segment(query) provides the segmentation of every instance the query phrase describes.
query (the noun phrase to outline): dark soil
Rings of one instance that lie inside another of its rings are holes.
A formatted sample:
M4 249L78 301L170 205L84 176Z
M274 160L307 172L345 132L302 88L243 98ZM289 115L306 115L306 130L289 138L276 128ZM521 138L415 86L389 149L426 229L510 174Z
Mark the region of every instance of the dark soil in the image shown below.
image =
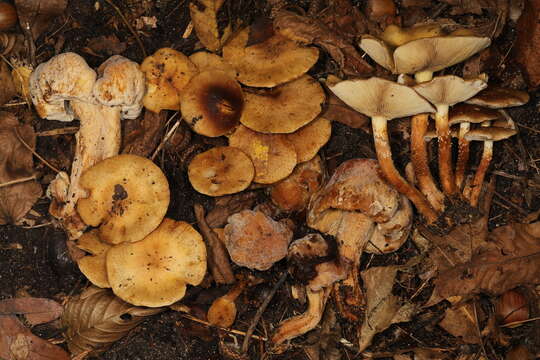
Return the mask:
M26 229L14 226L0 226L0 300L20 295L51 298L61 302L68 296L79 294L89 284L68 256L63 232L50 225ZM508 110L519 127L519 135L495 145L494 160L489 172L498 180L489 223L490 228L521 220L529 213L540 208L540 134L537 92L531 92L531 101L525 106ZM221 359L217 341L221 335L226 342L242 341L244 337L224 334L185 318L180 312L168 311L149 318L128 335L96 359L185 360ZM54 55L55 46L61 37L64 42L60 52L73 51L82 54L91 66L98 66L108 55L96 56L84 50L90 40L100 36L113 34L128 46L122 55L141 63L144 57L141 50L114 10L104 1L70 0L66 16L54 20L46 34L37 39L37 61L42 63ZM158 28L143 33L141 38L148 55L163 47L171 47L188 54L198 47L195 33L184 40L182 36L190 19L186 0L126 0L116 2L130 22L140 15L157 17ZM452 348L455 354L478 353L478 348L462 344L436 326L444 305L439 309L431 309L419 315L418 320L399 326L394 326L375 337L372 350L384 353L417 347ZM171 203L167 216L194 224L193 204L201 202L208 210L212 203L211 199L194 191L185 173L186 149L166 148L156 160L167 176L171 187ZM330 172L345 160L358 157L375 157L371 134L334 123L332 138L322 151ZM264 282L248 290L238 301L239 316L234 328L245 331L265 296L286 268L282 261L266 273L256 273ZM274 297L257 328L255 335L268 337L281 320L303 311L303 306L290 298L289 286L283 286ZM75 138L69 135L38 138L37 152L63 170L69 169ZM219 14L221 20L241 18L246 24L268 12L265 2L254 0L226 1L225 9ZM227 289L190 288L184 302L203 315L211 302ZM250 353L252 359L307 359L300 346L293 346L283 354L271 354L263 341L252 339ZM410 240L397 253L386 256L363 256L363 266L402 264L418 252ZM408 160L409 149L406 127L393 124L391 129L392 145L397 163L402 170ZM494 68L490 74L490 82L505 83L513 76L514 67ZM509 23L496 43L503 54L515 38L513 24ZM35 114L30 121L38 131L64 127L64 123L40 120ZM48 200L43 197L34 208L41 216L37 223L49 223ZM324 57L311 74L317 78L335 66L328 57ZM340 319L344 337L354 344L356 333L354 324ZM36 162L44 188L52 178L51 171ZM395 290L410 296L422 283L415 277L406 288ZM59 338L59 331L52 328L42 327L35 330L43 337ZM340 346L345 359L359 358L352 347ZM194 135L192 142L199 144L196 153L213 145ZM474 144L471 163L478 163L481 152L480 145ZM418 301L427 299L431 290L428 286L418 297ZM521 339L517 330L508 332L515 339ZM307 338L301 337L293 342L302 345ZM100 6L99 16L94 15L96 3ZM495 355L499 348L488 351ZM519 330L527 334L527 326ZM307 232L305 226L298 232ZM13 108L8 111L24 112Z

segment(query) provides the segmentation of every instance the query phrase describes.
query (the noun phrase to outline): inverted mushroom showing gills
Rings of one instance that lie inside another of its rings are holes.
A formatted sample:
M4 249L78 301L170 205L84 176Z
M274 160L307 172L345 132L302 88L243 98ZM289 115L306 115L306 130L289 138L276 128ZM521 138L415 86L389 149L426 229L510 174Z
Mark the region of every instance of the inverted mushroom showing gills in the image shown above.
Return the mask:
M329 86L331 91L353 109L371 117L377 155L382 172L387 180L414 203L418 210L426 219L430 223L434 223L438 215L423 194L405 180L399 173L394 165L388 138L387 127L387 121L397 118L423 113L434 112L433 107L409 87L379 78L374 77L369 79L345 80Z

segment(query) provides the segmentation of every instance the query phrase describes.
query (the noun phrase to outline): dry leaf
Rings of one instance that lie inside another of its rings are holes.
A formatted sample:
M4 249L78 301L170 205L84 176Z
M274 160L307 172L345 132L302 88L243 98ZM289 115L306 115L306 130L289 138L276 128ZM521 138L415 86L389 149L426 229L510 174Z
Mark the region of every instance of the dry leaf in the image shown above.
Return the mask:
M158 145L165 125L167 120L167 113L163 111L158 113L156 113L149 111L145 111L144 117L142 119L127 120L132 128L129 130L126 123L126 127L122 153L127 154L131 154L146 157L150 155Z
M362 114L354 110L347 105L330 91L328 96L327 101L326 109L321 116L329 120L339 122L352 128L358 129L362 129L368 133L370 127L370 123L369 118Z
M215 205L213 209L209 211L206 217L206 222L211 228L222 227L227 224L227 219L229 216L246 209L251 209L255 202L257 195L255 192L243 192L237 194L215 198Z
M97 354L107 349L111 344L120 339L147 317L161 312L164 308L144 308L131 305L114 296L110 290L90 287L80 295L72 298L66 304L62 322L66 329L65 335L69 350L74 356L89 350L91 355Z
M32 33L32 38L37 39L48 27L52 22L51 20L64 14L64 12L68 3L68 0L15 0L16 7L20 25L24 29L30 26Z
M431 298L428 302L427 307L435 304L442 300L455 295L467 295L485 292L496 295L523 284L535 284L540 283L540 268L538 264L540 260L540 221L530 224L511 224L496 229L490 233L486 247L482 248L472 257L470 261L453 267L440 273L434 282L435 288Z
M32 153L27 149L23 145L18 139L15 130L19 135L30 147L35 148L35 134L33 128L29 125L19 125L18 121L13 114L5 112L0 112L0 184L19 179L31 176L33 173L33 164ZM15 223L26 215L37 199L41 196L42 190L40 185L34 180L30 180L12 185L0 187L0 225L3 224Z
M479 333L476 325L481 321L480 317L484 314L481 311L481 307L476 305L476 303L466 303L464 304L459 304L454 307L447 309L444 317L439 324L442 328L452 335L460 338L466 343L475 344L479 344L481 340L479 337ZM475 312L473 306L476 306L476 315L475 317ZM478 322L476 317L476 316L479 317Z
M8 65L4 60L0 64L0 83L2 84L2 88L0 90L0 106L6 103L16 96L17 93L15 85L12 74Z
M87 47L94 53L108 55L108 56L117 55L123 53L127 49L127 45L125 42L121 42L115 34L111 34L109 35L104 35L90 39L89 39Z
M540 1L526 1L524 11L517 24L517 40L514 46L515 51L513 56L515 61L521 66L528 78L529 86L537 88L540 84L540 23L538 20L540 17Z
M51 299L39 298L14 298L12 299L7 299L0 301L0 316L9 315L24 315L27 322L32 325L35 325L49 322L54 320L61 316L64 308L59 304Z
M201 43L210 51L215 52L221 48L222 44L219 34L217 19L217 13L225 0L197 0L190 3L189 6L192 24Z
M27 328L14 316L4 316L0 315L0 359L13 360L70 360L69 356L63 349L44 340L36 336Z

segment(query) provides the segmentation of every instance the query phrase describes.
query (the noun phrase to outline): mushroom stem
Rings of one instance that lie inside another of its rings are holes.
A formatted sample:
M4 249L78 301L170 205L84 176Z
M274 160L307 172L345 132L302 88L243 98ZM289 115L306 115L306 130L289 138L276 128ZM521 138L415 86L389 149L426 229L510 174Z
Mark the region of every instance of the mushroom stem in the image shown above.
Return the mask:
M411 144L411 159L413 167L420 190L427 198L432 207L437 211L442 212L444 209L444 196L437 187L433 179L428 163L428 157L426 143L423 139L428 127L429 115L427 114L419 114L412 117Z
M465 194L466 197L468 195L471 206L476 207L478 203L486 173L491 161L493 153L493 141L489 140L484 142L484 146L482 156L474 178L472 183L470 187L470 194Z
M420 83L430 81L433 77L433 72L431 71L422 71L415 73L415 75L414 75L416 83Z
M465 139L465 135L470 129L470 123L464 122L460 124L460 128L458 138L458 156L456 165L455 178L456 187L459 192L463 184L468 161L469 159L469 146L470 142Z
M437 112L435 116L439 150L439 176L444 193L448 195L453 195L455 192L455 185L452 166L452 158L450 128L448 122L448 115L449 105L441 104L437 106Z
M406 196L414 203L418 210L427 220L430 224L436 221L438 214L432 207L424 195L405 180L399 173L395 167L392 158L391 149L389 143L387 129L387 119L380 117L372 117L372 126L374 135L374 139L377 156L382 173L385 177L398 191Z

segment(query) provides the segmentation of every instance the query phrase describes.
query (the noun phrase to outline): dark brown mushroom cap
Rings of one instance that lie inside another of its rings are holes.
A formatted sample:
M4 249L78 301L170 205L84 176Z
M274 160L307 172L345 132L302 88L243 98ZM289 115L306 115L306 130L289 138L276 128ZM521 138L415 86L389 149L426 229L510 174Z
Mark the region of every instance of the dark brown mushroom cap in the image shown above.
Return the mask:
M465 134L465 139L471 141L497 141L504 140L516 134L518 130L500 127L481 127L476 129L471 130Z
M470 104L460 103L450 109L449 114L449 125L451 126L456 124L465 122L470 123L481 123L485 121L495 120L499 118L499 113L492 109Z
M476 96L468 100L467 103L486 107L494 109L509 107L521 106L529 101L529 94L523 91L505 88L491 86L476 95Z
M214 137L225 135L235 128L239 122L242 112L244 104L242 89L236 80L223 71L212 70L202 72L194 76L186 87L181 98L181 102L182 114L187 123L192 127L194 131L205 136Z

